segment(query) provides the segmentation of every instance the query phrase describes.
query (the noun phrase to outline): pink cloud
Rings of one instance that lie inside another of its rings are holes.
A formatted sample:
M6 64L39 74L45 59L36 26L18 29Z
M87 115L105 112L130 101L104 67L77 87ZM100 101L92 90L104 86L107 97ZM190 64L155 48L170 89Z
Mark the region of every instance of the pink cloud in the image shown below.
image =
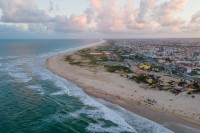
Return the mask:
M53 29L54 31L61 32L71 32L73 31L80 32L88 30L87 20L87 16L88 15L84 14L79 16L73 15L71 15L69 19L67 16L58 16L54 17L52 22L46 23L46 25L48 29Z
M171 0L170 2L166 2L161 4L162 5L156 6L155 5L154 13L155 11L154 18L161 26L178 26L184 23L184 21L181 17L175 18L176 13L182 10L186 4L188 0Z
M141 29L149 28L147 29L151 30L155 29L155 24L153 21L152 23L140 22L137 21L137 18L142 17L144 17L140 15L143 14L142 12L146 13L146 9L145 11L140 9L134 9L134 5L133 0L128 0L126 4L124 6L120 6L123 4L118 0L91 0L91 8L95 11L96 15L94 19L94 20L96 24L96 29L100 30L98 31L113 32L124 32L136 29L138 30ZM148 6L145 7L152 6L158 0L153 0L147 1L149 0L144 0L143 3Z
M197 12L192 15L194 16L192 16L190 21L189 24L186 25L182 27L181 28L182 31L191 33L192 32L196 32L196 33L200 32L200 11L197 11Z
M167 2L163 2L158 0L140 0L140 5L137 9L134 6L133 0L127 0L126 4L119 2L122 0L90 0L91 4L81 15L72 15L68 17L59 15L54 17L50 17L44 10L40 10L36 4L34 0L0 0L0 6L3 15L1 19L5 22L18 23L37 23L47 28L43 28L53 31L72 32L81 32L85 31L104 32L102 33L111 32L127 33L144 32L151 32L153 33L162 31L171 32L179 32L186 27L191 29L195 29L194 27L199 25L198 23L200 19L200 13L198 12L194 14L189 25L185 24L185 20L176 14L183 10L188 1L189 0L171 0ZM34 25L33 24L30 28L39 30L41 28ZM49 4L53 7L53 2Z
M43 10L39 10L34 0L0 0L0 7L2 10L3 15L1 19L5 22L22 23L26 23L43 22L48 21L50 19L48 15Z
M200 11L198 11L192 16L191 20L191 24L192 23L200 22Z

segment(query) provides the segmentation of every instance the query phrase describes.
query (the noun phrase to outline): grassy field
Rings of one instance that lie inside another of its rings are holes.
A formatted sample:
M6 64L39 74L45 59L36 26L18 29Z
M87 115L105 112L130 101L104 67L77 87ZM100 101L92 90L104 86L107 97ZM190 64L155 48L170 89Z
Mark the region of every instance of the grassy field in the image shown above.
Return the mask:
M118 70L119 71L123 71L128 73L132 73L134 72L127 67L121 66L106 66L107 71L113 73L117 71Z
M191 74L191 76L200 76L200 74L196 71L192 71Z
M66 61L70 62L68 63L72 65L85 66L93 67L98 66L96 63L98 61L108 61L108 57L106 56L100 57L102 58L97 58L91 55L90 53L93 53L98 52L98 49L105 49L110 48L110 45L106 44L105 46L101 46L95 49L90 48L86 48L78 51L74 53L74 55L69 55L65 57L65 61ZM73 57L75 55L77 56L81 58L79 59L74 59Z

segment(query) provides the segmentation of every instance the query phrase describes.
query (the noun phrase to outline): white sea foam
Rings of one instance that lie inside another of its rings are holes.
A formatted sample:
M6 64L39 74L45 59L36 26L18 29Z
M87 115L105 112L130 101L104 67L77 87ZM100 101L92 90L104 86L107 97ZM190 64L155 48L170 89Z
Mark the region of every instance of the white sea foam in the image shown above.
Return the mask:
M74 116L76 115L70 113L66 114L58 113L54 113L56 114L53 114L42 120L45 121L47 123L52 124L50 125L54 124L66 121L70 121L71 123L75 121L75 123L78 118L78 116Z
M7 56L7 59L14 59L19 58L19 56Z
M55 92L49 95L53 96L62 95L67 95L65 94L69 95L69 90L60 90L62 91Z
M9 75L13 77L16 81L25 82L29 82L32 78L32 77L25 73L13 73L9 72Z
M115 131L113 132L130 131L135 132L150 131L153 133L161 133L159 132L166 133L172 133L171 131L156 123L147 119L134 114L122 108L117 105L111 104L107 107L101 104L103 104L103 102L96 101L88 96L78 87L72 83L71 84L68 80L64 82L63 78L57 76L53 77L55 84L60 87L65 86L66 84L71 87L68 87L72 96L79 97L84 104L90 106L98 108L95 110L87 110L83 109L76 112L74 113L78 115L84 113L88 115L89 117L98 119L101 118L112 121L112 122L117 124L120 127L111 127L107 129L102 128L98 123L98 125L90 124L87 129L92 132L99 131L104 131L108 132ZM112 107L110 106L112 105L114 109L108 108L108 107ZM106 103L104 100L104 104ZM93 126L97 125L96 126L96 127Z
M86 109L84 108L68 115L55 114L52 118L53 120L60 121L68 119L71 119L71 115L73 117L78 117L81 113L87 114L88 117L99 119L102 118L106 120L112 121L112 122L117 124L119 126L117 127L112 127L104 128L103 126L104 122L100 122L97 124L90 124L87 128L88 131L95 132L122 132L124 131L131 132L141 131L146 128L152 131L158 132L159 131L169 132L168 130L157 124L144 118L138 116L121 108L116 105L112 105L114 106L118 109L117 111L108 107L102 103L91 98L84 93L81 88L78 87L74 84L60 77L53 74L45 68L45 61L48 57L61 53L68 51L77 50L83 48L85 48L89 46L95 45L97 44L92 44L90 45L89 45L77 48L73 48L63 51L56 52L52 52L47 54L42 54L38 56L33 56L23 59L15 60L10 64L8 70L10 70L10 75L14 78L23 82L27 82L31 80L32 79L31 75L24 72L19 71L19 69L15 70L13 70L17 67L15 66L24 65L31 68L26 68L31 70L34 74L35 73L41 77L41 80L51 80L59 89L63 89L59 91L51 94L49 94L54 96L66 94L66 92L70 92L70 95L76 97L80 98L80 99L85 105L95 107L95 109L91 110ZM33 89L40 92L43 92L41 87L42 86L36 85L31 85L26 87ZM135 124L134 126L134 122L139 122ZM14 60L17 57L13 57ZM146 127L145 125L141 124L146 124Z
M147 132L158 133L171 133L173 132L164 127L152 121L145 118L132 113L132 112L126 110L119 106L118 105L107 102L101 99L95 99L97 100L104 105L109 107L111 109L121 117L125 119L127 122L128 123L138 132L145 132L149 131Z
M134 128L131 127L124 119L108 108L101 104L97 102L93 99L88 96L78 87L74 84L68 81L65 81L63 78L56 76L53 77L54 80L53 80L58 87L63 87L67 85L70 86L67 88L71 88L69 90L71 95L76 97L80 98L82 102L86 105L91 106L97 108L94 110L87 110L83 109L73 113L74 114L79 115L83 113L88 115L89 117L98 119L102 118L106 120L109 120L118 125L118 127L111 127L106 130L111 131L120 132L122 131L135 132ZM86 129L90 130L94 125L91 125ZM101 125L96 125L99 126ZM96 131L98 131L97 129ZM115 129L117 130L114 130Z
M90 123L88 127L86 129L91 132L104 132L115 133L119 133L123 132L127 131L125 132L138 133L134 130L124 130L123 126L122 128L120 127L113 127L103 128L103 124L99 123L101 124L96 124Z
M78 116L83 113L88 115L87 116L89 117L98 119L102 118L106 120L109 120L118 125L118 127L112 127L106 128L106 129L102 127L102 123L94 124L90 124L87 128L88 131L95 132L120 132L124 131L133 132L143 131L147 129L149 131L157 133L161 132L166 133L172 133L169 130L156 123L139 116L136 115L130 112L123 109L117 105L112 105L119 109L116 111L107 107L101 103L91 98L85 94L82 90L82 89L70 82L60 77L55 75L48 71L49 72L41 73L43 78L43 76L47 77L47 74L55 84L57 86L62 89L65 89L65 87L69 88L69 91L72 96L80 98L81 101L86 105L91 106L97 108L93 110L90 110L82 109L73 113L73 116ZM82 47L80 48L73 48L67 51L77 50L78 49L84 48ZM43 55L43 58L49 56L47 55ZM63 92L58 92L56 94L62 93ZM51 53L51 55L55 54L56 53ZM137 124L134 125L135 121ZM60 52L61 53L64 51Z
M87 114L88 117L95 119L103 119L108 120L118 125L117 126L113 126L105 128L102 126L106 124L102 121L97 124L90 124L87 128L88 131L95 132L99 132L100 129L100 132L113 132L117 133L122 132L136 132L135 129L125 122L125 120L114 112L108 108L102 105L99 106L102 108L97 108L92 110L88 110L84 108L73 113L74 114L78 116L81 114ZM99 104L94 102L92 107L96 107L96 104Z
M38 92L39 92L39 94L43 95L44 94L44 90L42 89L41 85L30 85L26 87L33 90L34 90Z
M28 85L30 86L26 86L29 88L35 90L41 91L42 89L43 88L39 85Z
M106 120L109 120L118 125L118 127L110 127L106 129L104 129L101 125L97 124L90 124L86 129L92 132L99 131L112 132L119 132L126 131L130 132L142 131L146 130L151 131L157 133L161 132L166 133L171 133L171 131L152 121L146 119L142 117L138 116L119 107L118 105L112 105L119 110L117 111L116 111L105 106L95 100L91 98L84 93L81 88L80 88L74 84L58 76L54 75L52 75L52 80L58 88L65 89L65 86L68 86L70 93L72 96L80 98L81 101L86 105L91 106L97 108L94 110L89 110L83 109L76 112L74 112L74 114L79 115L83 113L88 115L89 117L98 119L102 118ZM137 127L137 130L134 129ZM51 74L50 71L49 74ZM123 114L125 115L120 115Z
M118 127L111 127L105 130L109 131L122 132L122 131L135 132L134 128L131 127L124 119L108 108L101 104L97 102L93 99L88 96L83 92L81 88L78 87L74 84L60 77L55 75L51 75L51 72L45 74L50 74L52 77L51 81L53 81L55 85L61 89L63 89L63 91L59 91L51 94L52 95L61 95L66 94L66 87L69 88L70 95L76 97L80 98L81 101L86 105L91 106L97 108L94 110L89 110L83 109L73 113L73 115L77 115L78 116L83 113L88 115L88 117L95 118L99 119L102 118L106 120L109 120L118 125ZM91 125L86 129L90 130L94 125ZM98 125L96 126L100 126L102 125ZM96 131L98 131L97 129ZM102 128L103 130L103 127Z

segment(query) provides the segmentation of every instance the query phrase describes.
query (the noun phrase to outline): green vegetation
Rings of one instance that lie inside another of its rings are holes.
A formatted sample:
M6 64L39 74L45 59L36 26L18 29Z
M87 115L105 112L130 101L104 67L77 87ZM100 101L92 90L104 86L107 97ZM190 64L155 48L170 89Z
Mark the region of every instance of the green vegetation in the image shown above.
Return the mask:
M193 78L195 79L200 81L200 78Z
M67 61L70 63L68 64L82 66L86 65L86 63L88 63L93 66L97 65L96 64L96 59L92 56L89 54L92 50L88 48L84 49L83 49L76 52L75 54L80 56L81 57L83 58L80 60L89 60L89 62L81 62L83 61L73 59L73 55L69 55L65 57L65 61Z
M195 87L195 91L192 92L196 93L200 93L200 85L196 82L194 82L193 85Z
M69 55L65 57L65 61L71 62L75 61L71 58L71 55Z
M142 74L140 75L137 77L136 77L135 81L139 83L140 82L147 83L147 76L146 76Z
M82 57L89 58L92 56L89 54L92 50L89 48L85 48L87 49L83 49L76 52L76 54Z
M102 59L100 60L105 61L109 61L108 57L106 56L104 56L100 58Z
M69 64L73 65L84 66L81 64L83 63L79 61L77 62L69 62Z
M69 55L65 57L65 61L68 61L70 63L68 64L74 65L83 66L83 62L79 61L74 61L76 60L72 59L71 55Z
M89 63L92 65L96 65L96 61L97 61L93 56L88 53L91 53L92 51L92 49L89 48L83 49L76 52L76 54L84 58L85 59L87 59L91 61Z
M65 61L67 61L70 63L68 64L75 65L83 66L86 65L90 65L90 67L94 67L97 66L96 62L100 60L103 61L109 61L108 57L106 56L101 57L100 59L95 57L96 56L94 56L89 53L97 52L99 48L100 49L108 49L112 48L112 45L109 43L105 44L107 45L101 46L100 46L96 49L88 48L82 49L74 53L82 58L79 60L79 59L77 60L73 59L73 55L70 55L66 56ZM80 61L81 60L85 60L84 62Z
M110 49L114 46L110 43L108 42L105 42L107 43L102 46L99 46L97 50L106 49Z
M123 62L124 61L123 57L119 54L116 55L119 57L119 60L120 58L119 62Z
M197 71L192 71L190 75L192 76L196 76L200 75Z
M177 74L177 72L173 70L172 73L173 74Z
M176 76L181 77L183 78L184 76L180 74L175 74Z
M135 58L141 60L139 61L144 61L145 59L143 56L135 55Z
M162 66L157 66L153 64L153 66L152 64L150 70L152 71L153 70L157 72L164 71L165 71L165 68Z
M179 77L185 77L183 75L179 74L175 71L173 69L172 74L173 74Z
M183 82L182 78L178 85L181 86L183 86L187 84L188 83L184 80Z
M132 73L134 72L127 67L123 66L106 66L107 71L113 73L118 70L119 71L123 71L128 73Z
M196 93L200 93L200 88L196 89L192 92Z
M165 61L171 62L171 59L170 58L166 58Z

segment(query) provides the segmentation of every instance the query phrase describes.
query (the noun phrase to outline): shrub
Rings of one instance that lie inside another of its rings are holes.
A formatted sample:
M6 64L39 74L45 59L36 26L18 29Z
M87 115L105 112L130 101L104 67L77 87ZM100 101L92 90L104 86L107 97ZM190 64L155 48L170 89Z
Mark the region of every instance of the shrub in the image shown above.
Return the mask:
M118 70L120 71L121 70L128 73L132 73L132 72L128 67L122 66L106 66L108 72L114 73L117 69Z
M140 82L147 83L147 77L143 75L139 75L141 76L136 77L136 80Z
M100 58L102 59L100 60L105 61L109 61L108 57L106 56L104 56Z

